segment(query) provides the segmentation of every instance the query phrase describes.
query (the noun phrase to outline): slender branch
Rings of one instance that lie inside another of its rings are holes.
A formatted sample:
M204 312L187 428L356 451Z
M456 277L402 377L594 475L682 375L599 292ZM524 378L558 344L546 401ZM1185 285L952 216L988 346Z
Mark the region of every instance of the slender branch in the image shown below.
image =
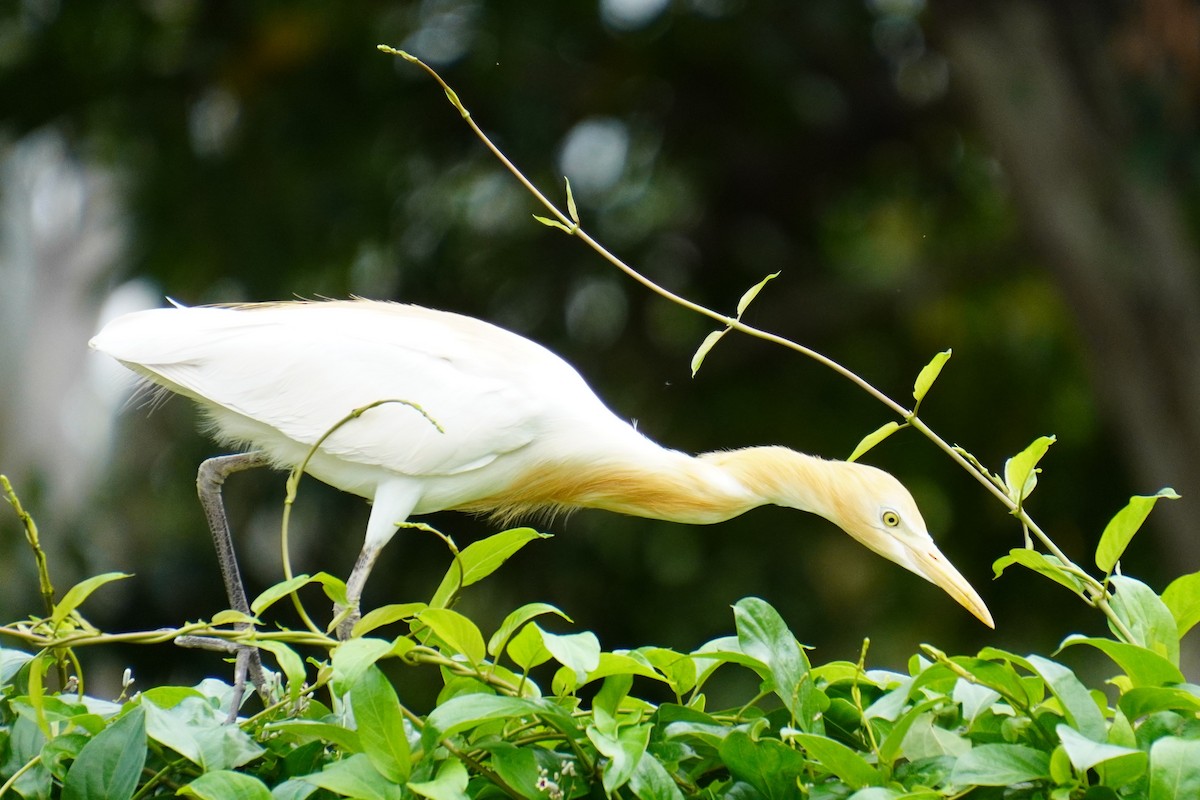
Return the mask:
M1134 641L1132 634L1110 605L1108 588L1074 563L1049 537L978 462L947 442L917 416L917 406L909 409L842 364L804 345L744 323L739 319L708 308L667 289L639 272L607 249L583 229L573 215L565 213L531 182L480 128L455 92L436 70L412 54L384 45L378 45L382 52L397 56L421 68L442 88L449 100L478 139L516 179L558 222L553 225L569 235L577 237L602 258L642 286L675 304L716 321L728 328L786 348L808 357L845 378L881 403L931 441L1003 504L1022 524L1027 533L1031 532L1071 573L1079 576L1086 585L1086 601L1104 613L1120 636L1130 643Z
M49 576L47 560L45 551L41 548L37 525L30 514L24 509L7 476L0 474L0 488L3 492L7 501L13 508L24 528L26 538L33 551L38 570L39 588L43 601L47 616L53 616L54 610L54 590Z

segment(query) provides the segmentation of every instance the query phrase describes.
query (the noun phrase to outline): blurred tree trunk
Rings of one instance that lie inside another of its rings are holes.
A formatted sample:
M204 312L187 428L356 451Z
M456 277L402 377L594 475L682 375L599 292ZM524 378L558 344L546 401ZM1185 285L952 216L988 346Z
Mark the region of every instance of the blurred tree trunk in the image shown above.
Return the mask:
M1128 139L1137 133L1137 123L1123 107L1112 39L1090 5L1072 4L1070 9L1032 2L935 5L934 37L951 62L954 90L967 102L999 160L1042 259L1053 270L1086 343L1097 394L1137 479L1139 493L1173 485L1184 499L1159 507L1155 525L1178 573L1200 567L1200 540L1196 523L1200 507L1200 258L1168 182L1130 164ZM1157 10L1174 7L1172 0L1159 0Z

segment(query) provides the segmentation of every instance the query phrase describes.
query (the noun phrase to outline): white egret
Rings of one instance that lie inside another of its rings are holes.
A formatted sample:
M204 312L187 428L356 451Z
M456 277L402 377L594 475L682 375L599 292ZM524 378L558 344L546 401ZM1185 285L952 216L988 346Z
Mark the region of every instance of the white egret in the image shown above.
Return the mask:
M384 399L411 401L429 415L399 403L379 405L327 436L306 468L317 479L373 502L364 544L346 588L355 607L378 553L409 517L446 509L491 513L505 519L536 510L588 507L691 524L717 523L769 503L821 515L872 550L938 586L988 626L993 621L982 599L936 547L910 493L890 474L864 464L822 459L775 445L691 455L657 445L611 412L570 365L537 343L478 319L415 306L363 300L166 308L132 313L109 323L90 343L153 383L197 401L222 444L253 448L251 453L206 463L200 481L217 490L228 471L265 464L289 469L300 463L315 443L351 411ZM216 538L222 524L209 510Z

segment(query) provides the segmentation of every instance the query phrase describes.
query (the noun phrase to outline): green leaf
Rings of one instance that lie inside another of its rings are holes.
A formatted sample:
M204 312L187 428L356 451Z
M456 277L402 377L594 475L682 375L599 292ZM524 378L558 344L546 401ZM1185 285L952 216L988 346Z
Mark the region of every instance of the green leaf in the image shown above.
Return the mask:
M796 751L776 739L761 739L756 741L743 731L733 730L720 742L719 755L733 776L750 784L769 800L791 800L797 796L797 779L808 770L807 760Z
M295 576L290 579L277 583L265 590L253 600L250 606L252 613L257 616L279 600L295 592L306 585L316 582L312 576L305 574Z
M1200 741L1167 736L1159 739L1150 747L1149 788L1149 800L1191 800L1200 796Z
M344 797L356 798L358 800L399 800L402 796L401 787L391 782L377 771L368 757L363 754L356 754L326 765L320 772L301 777L302 780Z
M1009 554L998 559L993 563L994 577L998 577L1012 564L1019 564L1051 579L1077 594L1082 594L1083 584L1080 578L1065 570L1061 561L1055 557L1027 548L1016 548L1009 551Z
M923 399L939 375L943 367L952 355L952 350L948 349L935 355L931 361L921 369L914 384L913 395L915 401L919 404Z
M1062 642L1060 649L1077 644L1089 645L1106 654L1124 670L1134 688L1159 686L1185 682L1185 677L1177 666L1161 655L1141 646L1105 638L1095 638L1078 635L1072 635Z
M395 690L378 667L371 666L356 683L350 694L351 703L363 750L377 770L391 781L401 783L407 781L411 772L410 750L400 703Z
M768 282L777 277L781 273L778 271L768 275L759 282L747 290L740 299L737 305L736 315L739 320L749 305L758 295Z
M1161 598L1176 621L1178 634L1180 639L1200 621L1200 571L1178 577L1167 586Z
M131 577L128 573L110 572L88 578L74 585L65 593L60 601L54 605L54 609L51 619L52 626L57 627L89 597L96 590L107 583Z
M1056 730L1073 767L1082 773L1103 763L1119 759L1126 759L1133 755L1143 770L1145 766L1146 754L1140 750L1091 740L1068 726L1060 723Z
M881 743L879 749L879 758L885 765L891 765L901 754L901 749L910 729L921 715L940 705L945 701L942 697L932 697L908 709L897 720Z
M1099 742L1105 738L1107 726L1103 713L1097 706L1089 691L1071 670L1059 663L1037 655L1029 655L1026 659L1028 666L1046 680L1047 685L1062 705L1067 718L1080 733Z
M206 771L234 769L260 756L264 751L239 726L226 724L225 714L203 698L187 697L171 708L165 710L143 696L140 704L145 712L145 729L148 737L178 753Z
M606 792L610 796L618 789L630 780L639 762L644 756L652 729L652 725L636 725L621 729L616 736L604 733L594 726L588 726L586 733L588 738L600 753L608 757L609 763L603 768L602 783Z
M428 715L421 733L423 747L428 753L444 738L493 720L533 717L539 715L554 718L571 730L577 726L566 712L544 701L476 693L457 696L439 705Z
M506 741L498 741L487 744L486 749L491 753L491 766L507 784L529 800L544 800L545 795L536 788L539 766L534 747L517 747Z
M518 633L509 640L506 649L506 653L516 666L522 670L526 671L550 659L552 655L543 643L542 630L535 624L529 624L521 628Z
M389 604L372 610L362 615L360 619L353 627L351 634L352 638L360 637L374 630L399 621L411 620L417 613L428 607L424 602L410 602L398 604Z
M331 653L332 681L335 693L341 695L351 690L365 672L378 661L389 654L393 644L383 639L368 637L349 639L337 645Z
M555 228L569 234L573 234L573 229L570 227L557 220L535 214L533 215L534 219L545 226Z
M690 364L692 377L694 378L707 355L713 347L730 329L730 327L710 332L701 343L692 357Z
M447 655L451 656L459 654L464 655L472 665L479 665L486 657L486 650L482 635L477 626L468 618L458 612L445 608L432 607L421 612L415 617L419 622L428 626L450 651Z
M337 724L298 719L292 719L269 723L263 728L268 731L278 732L297 737L302 741L319 741L332 744L348 754L363 752L363 747L358 732Z
M435 800L468 800L467 788L469 777L466 767L459 760L451 758L445 761L439 769L436 778L430 781L408 783L406 787L416 794Z
M1135 496L1130 499L1129 503L1114 516L1105 527L1095 553L1095 563L1106 575L1112 572L1132 538L1136 534L1159 499L1179 499L1179 495L1168 487L1151 496Z
M145 711L140 707L133 707L97 734L83 746L70 768L63 783L63 800L88 800L101 797L111 800L126 800L132 797L138 785L147 754Z
M684 800L684 796L671 775L659 760L649 752L639 759L629 782L630 787L639 800Z
M532 627L539 627L543 644L553 657L560 663L574 671L576 677L577 685L585 682L589 673L599 666L601 649L599 641L595 634L589 631L573 634L560 635L548 632L532 623Z
M471 585L493 573L510 557L530 542L539 539L552 538L548 535L527 527L507 530L473 543L462 550L451 565L429 604L432 607L444 607L461 588Z
M1027 746L1012 744L983 744L973 748L958 758L950 776L950 782L957 786L1000 786L1049 779L1050 754Z
M901 424L893 420L886 423L879 428L865 436L856 446L847 461L854 462L859 458L884 440L903 427Z
M1179 642L1178 627L1171 612L1155 592L1145 584L1129 576L1114 575L1109 578L1117 591L1110 602L1114 611L1134 636L1136 643L1165 657L1174 664L1179 664Z
M302 658L291 647L280 641L272 640L261 640L255 642L255 646L272 654L275 658L286 679L289 696L293 703L298 700L307 676Z
M1057 439L1053 436L1041 436L1019 454L1007 460L1005 467L1005 482L1009 497L1018 504L1031 494L1037 483L1037 474L1040 470L1036 466L1048 449Z
M885 782L878 771L859 754L840 742L826 737L809 734L798 733L789 737L804 748L809 756L829 772L835 775L853 789L859 789L869 786L881 785Z
M739 600L734 606L735 623L740 651L768 666L773 683L774 691L783 701L799 728L805 733L823 733L824 729L820 714L827 702L825 696L815 687L810 675L810 664L800 645L776 610L764 600L754 597Z
M507 615L500 626L488 641L487 652L494 657L499 655L504 649L508 641L517 630L528 621L542 615L549 614L555 614L569 622L573 620L555 606L544 603L530 603L522 606Z
M564 175L567 207L569 216L575 224L579 224L580 219L569 179Z
M180 788L177 794L196 798L200 800L271 800L272 794L265 784L253 776L229 771L216 771L206 773ZM95 796L108 798L108 794Z
M1118 703L1119 708L1127 718L1136 719L1162 711L1170 711L1188 714L1195 714L1200 711L1200 697L1184 689L1172 687L1142 687L1128 690L1122 693Z

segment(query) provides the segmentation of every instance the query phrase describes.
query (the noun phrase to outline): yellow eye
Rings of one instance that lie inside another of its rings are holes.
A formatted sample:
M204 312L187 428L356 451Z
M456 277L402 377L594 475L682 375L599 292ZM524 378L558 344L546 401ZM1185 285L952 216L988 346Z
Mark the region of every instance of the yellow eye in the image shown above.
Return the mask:
M896 512L889 510L882 512L881 520L885 526L892 528L897 527L900 523L900 517Z

